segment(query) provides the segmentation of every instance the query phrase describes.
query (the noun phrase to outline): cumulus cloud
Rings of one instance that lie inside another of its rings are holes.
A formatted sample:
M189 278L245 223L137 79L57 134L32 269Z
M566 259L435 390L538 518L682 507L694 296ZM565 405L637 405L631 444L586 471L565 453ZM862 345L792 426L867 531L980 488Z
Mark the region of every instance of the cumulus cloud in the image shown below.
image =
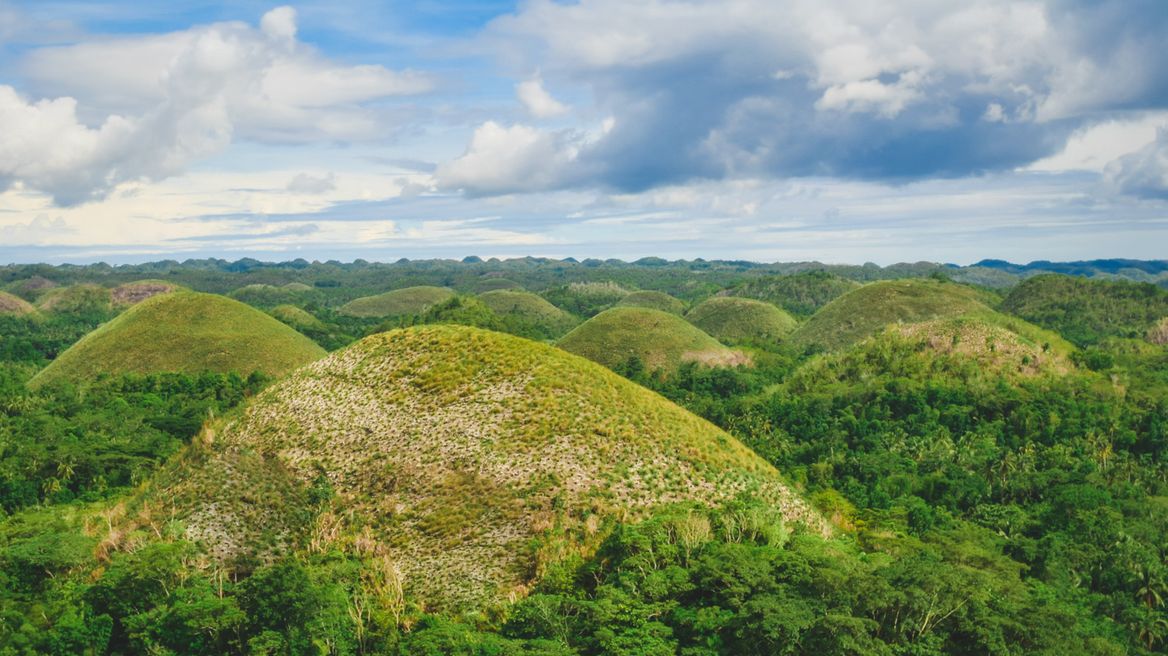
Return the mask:
M0 86L0 190L17 182L49 194L58 204L67 205L102 197L119 183L140 179L160 179L183 170L192 160L216 153L235 140L280 143L359 140L385 136L390 128L369 101L429 90L432 81L420 74L392 71L380 66L354 66L337 64L296 40L296 14L291 8L281 7L264 14L258 29L243 23L220 23L164 35L110 39L32 51L21 67L31 86L49 97L35 101L6 86Z
M551 184L575 183L635 190L705 178L821 176L889 180L960 176L1020 167L1057 152L1076 129L1108 112L1168 106L1168 69L1158 65L1168 18L1156 0L1027 0L988 0L976 3L866 2L859 0L729 0L725 2L588 0L572 3L535 0L490 24L485 37L509 61L541 71L558 88L583 87L595 101L594 111L614 116L616 126L606 136L580 147L568 163L557 148L537 149L560 174L539 178ZM531 180L496 181L497 188L531 187ZM530 161L519 173L541 168Z
M538 75L516 85L517 97L531 115L537 118L550 118L563 115L570 111L569 107L554 98L543 86L542 78Z
M569 183L569 170L574 165L578 150L572 134L566 131L550 132L524 125L504 126L490 120L477 128L465 153L437 170L436 177L440 186L451 189L461 189L472 195L502 194L556 188Z

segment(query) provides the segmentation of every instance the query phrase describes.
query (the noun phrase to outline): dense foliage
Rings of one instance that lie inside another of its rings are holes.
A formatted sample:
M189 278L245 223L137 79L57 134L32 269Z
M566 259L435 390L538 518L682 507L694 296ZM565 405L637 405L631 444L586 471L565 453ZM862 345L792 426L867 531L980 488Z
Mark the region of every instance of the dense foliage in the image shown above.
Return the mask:
M594 551L562 553L529 596L506 608L475 615L436 615L402 597L375 556L350 549L304 549L233 576L209 566L198 546L175 539L177 526L159 522L151 539L126 544L114 529L121 498L186 444L209 416L230 411L267 381L235 373L106 377L82 388L58 384L30 392L24 381L82 335L113 316L110 309L0 318L0 654L687 654L1152 654L1168 650L1168 348L1148 338L1160 317L1163 292L1151 286L1036 278L1003 306L1086 347L1068 357L1069 369L1009 376L956 353L942 353L885 336L821 356L770 342L749 351L753 366L710 369L690 362L669 373L631 357L613 368L735 434L797 484L840 530L831 540L800 533L760 505L674 506L638 524L608 524L598 529ZM471 292L499 273L580 316L596 314L635 289L659 289L691 303L763 275L799 271L731 263L524 262L360 264L163 263L130 271L111 267L11 267L0 269L4 283L44 276L65 284L99 281L106 286L147 275L222 293L254 284L308 283L314 291L252 288L257 305L288 301L290 291L321 324L298 328L329 349L387 327L418 323L459 322L547 340L552 336L499 315L473 297L461 296L393 321L343 316L336 309L353 298L411 285L440 285ZM937 273L935 265L883 269L873 266L833 269L858 280ZM797 291L826 274L811 274L790 282Z
M1095 345L1107 337L1144 338L1158 321L1168 316L1168 291L1152 284L1113 281L1092 281L1060 275L1042 275L1025 280L1014 288L1003 302L1003 309L1039 325L1057 331L1069 340L1081 346Z

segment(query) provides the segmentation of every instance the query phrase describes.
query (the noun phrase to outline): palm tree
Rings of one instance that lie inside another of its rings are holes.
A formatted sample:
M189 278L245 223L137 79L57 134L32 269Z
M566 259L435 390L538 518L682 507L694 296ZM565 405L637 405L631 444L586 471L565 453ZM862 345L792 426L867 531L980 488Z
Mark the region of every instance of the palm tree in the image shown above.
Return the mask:
M1163 605L1166 588L1162 573L1156 569L1137 564L1136 570L1137 586L1136 597L1141 600L1147 608L1152 609L1157 608Z

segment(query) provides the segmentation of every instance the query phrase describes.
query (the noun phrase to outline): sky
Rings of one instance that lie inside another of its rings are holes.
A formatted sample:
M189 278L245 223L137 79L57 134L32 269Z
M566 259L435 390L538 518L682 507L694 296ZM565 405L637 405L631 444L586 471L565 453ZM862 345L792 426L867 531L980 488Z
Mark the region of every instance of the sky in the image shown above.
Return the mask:
M292 260L505 257L693 258L854 263L1014 261L1168 257L1168 3L1163 0L582 0L575 2L309 0L287 5L251 1L0 0L0 262L131 262L208 257Z

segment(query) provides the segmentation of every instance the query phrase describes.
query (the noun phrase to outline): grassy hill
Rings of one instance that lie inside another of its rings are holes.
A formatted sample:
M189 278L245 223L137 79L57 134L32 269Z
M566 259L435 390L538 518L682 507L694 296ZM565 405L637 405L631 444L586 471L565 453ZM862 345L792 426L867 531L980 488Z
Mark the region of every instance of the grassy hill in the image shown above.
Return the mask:
M683 362L693 361L710 366L731 366L749 363L749 358L740 352L730 349L679 316L653 309L617 307L603 312L585 322L563 337L558 343L561 348L612 368L619 366L636 356L649 370L673 371Z
M152 297L134 306L92 332L61 354L29 382L35 386L61 381L85 382L105 373L202 372L238 372L244 375L257 371L276 377L326 354L311 340L273 318L240 302L221 296L191 292L179 292Z
M617 307L642 307L654 309L681 315L685 310L685 304L680 300L663 292L648 290L632 292L624 297L617 303Z
M576 316L591 317L613 306L632 292L619 284L611 281L603 282L574 282L542 291L542 296L554 305Z
M789 342L801 346L818 346L831 350L846 347L880 331L890 324L919 322L985 312L990 309L983 301L989 297L970 287L927 279L908 279L870 283L841 296L822 308L790 335Z
M796 329L798 324L788 313L769 303L746 298L730 297L713 297L697 305L687 313L685 318L701 330L725 343L751 342L758 343L776 342Z
M326 325L319 319L305 310L296 306L287 304L274 307L269 313L278 320L298 330L327 330Z
M316 291L313 287L300 283L289 283L281 286L265 284L250 284L232 291L229 295L230 297L253 306L267 308L285 304L295 304L315 295Z
M1001 305L1002 310L1059 333L1080 346L1094 345L1109 337L1142 338L1161 319L1168 316L1168 290L1146 283L1092 280L1055 274L1033 276L1014 287Z
M454 292L449 288L430 286L417 286L394 290L378 295L354 299L340 308L340 313L358 317L373 318L391 317L420 314L431 306L442 302L454 296Z
M111 290L111 299L114 306L119 307L124 307L135 304L153 296L173 292L183 288L178 285L167 281L148 279L121 284Z
M34 306L18 296L4 292L0 292L0 315L13 315L22 316L35 314L37 311Z
M807 318L836 298L859 287L861 283L824 271L811 271L797 274L778 276L768 276L747 282L733 290L732 295L760 300L776 305L795 317Z
M555 338L561 336L574 326L579 320L553 305L538 295L529 292L500 289L479 294L478 299L503 320L521 327L529 327L544 338Z
M763 460L725 432L654 394L593 363L550 346L504 334L459 326L419 326L375 335L296 372L259 395L243 412L208 430L186 458L165 469L146 492L135 521L151 522L150 511L173 515L185 538L201 543L215 560L230 567L265 553L339 550L382 563L391 588L399 583L410 600L430 609L469 610L524 596L553 563L594 550L610 520L638 518L652 508L684 500L712 504L745 496L760 498L781 509L785 517L823 534L830 530Z
M520 283L506 278L490 277L476 281L471 287L475 292L479 294L491 291L500 290L522 290L525 288Z
M42 295L50 290L59 286L58 283L38 275L12 282L5 287L6 291L21 297L29 301L35 301Z
M64 287L58 287L50 289L39 297L36 304L37 308L46 313L63 314L81 314L104 313L109 312L111 308L111 294L110 290L95 284L86 283Z

